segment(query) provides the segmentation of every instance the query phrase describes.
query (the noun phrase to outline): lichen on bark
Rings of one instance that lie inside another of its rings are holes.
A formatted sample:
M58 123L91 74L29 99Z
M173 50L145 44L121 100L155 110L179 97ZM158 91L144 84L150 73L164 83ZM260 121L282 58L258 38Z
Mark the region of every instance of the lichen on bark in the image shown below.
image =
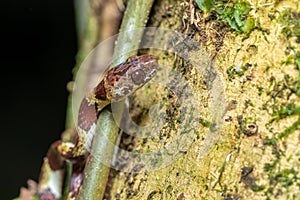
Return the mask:
M110 194L111 198L122 199L241 199L245 198L258 199L292 199L300 196L299 163L299 82L299 59L296 54L299 50L299 26L295 21L299 21L300 5L296 0L289 0L276 2L260 1L247 1L251 6L250 16L255 20L255 28L249 33L238 33L221 21L215 13L205 13L198 9L193 1L179 1L157 1L151 13L151 17L148 25L176 30L198 41L211 57L218 72L222 76L225 83L226 99L225 103L227 110L222 133L217 143L211 148L205 157L199 157L199 151L203 144L201 138L205 137L205 132L208 128L202 124L197 132L197 136L189 149L183 151L181 156L170 165L157 171L136 174L116 172ZM176 101L166 95L165 91L150 86L143 91L148 94L139 93L133 98L132 109L132 116L144 123L143 119L147 120L147 114L145 110L165 97L167 109L171 117L167 120L168 126L159 134L172 136L179 124L177 118ZM197 90L194 95L202 94L205 87L203 80L192 73L193 68L170 54L162 52L153 52L163 64L179 69ZM146 146L152 146L151 140L141 140L131 137L125 137L121 147L139 151L147 150ZM203 97L202 107L206 110L208 100ZM208 116L203 115L203 119L209 120ZM153 94L153 98L144 97Z

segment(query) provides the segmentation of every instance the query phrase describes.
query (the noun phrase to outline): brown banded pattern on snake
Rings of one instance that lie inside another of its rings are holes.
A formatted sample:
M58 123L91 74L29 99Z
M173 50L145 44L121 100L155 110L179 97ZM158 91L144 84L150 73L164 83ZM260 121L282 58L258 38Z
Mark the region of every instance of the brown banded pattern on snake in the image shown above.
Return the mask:
M78 160L83 161L90 150L93 136L95 134L96 124L99 114L103 108L112 102L116 102L122 100L133 93L139 88L152 79L156 72L158 65L155 58L150 55L146 54L144 55L136 56L136 55L129 57L125 62L120 64L116 67L112 68L106 72L102 79L95 88L88 92L81 102L78 115L78 120L75 135L74 143L58 141L54 143L51 147L44 164L47 169L41 172L41 175L39 187L39 199L49 199L49 195L55 199L59 199L60 197L58 191L53 191L49 177L45 180L48 175L44 174L48 170L53 174L62 169L62 157L73 162L75 165Z

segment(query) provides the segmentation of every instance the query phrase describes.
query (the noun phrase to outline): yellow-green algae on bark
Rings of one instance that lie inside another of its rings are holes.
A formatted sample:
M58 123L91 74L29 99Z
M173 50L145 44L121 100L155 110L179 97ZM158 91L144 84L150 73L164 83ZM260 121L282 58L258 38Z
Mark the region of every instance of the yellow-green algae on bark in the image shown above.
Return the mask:
M299 61L296 55L300 51L299 38L299 26L295 21L299 20L300 7L298 0L284 1L248 1L251 6L250 15L256 20L256 26L252 32L248 34L237 33L216 19L211 19L210 13L203 13L188 1L170 1L158 1L151 14L150 25L158 26L162 28L171 28L194 37L215 60L215 65L225 82L227 111L224 120L224 125L221 137L205 157L199 157L203 136L208 128L204 126L200 126L193 144L186 151L182 152L182 156L168 167L152 172L138 174L122 173L116 173L110 193L112 198L125 199L297 199L300 195L299 165L300 167L299 111L300 101L297 92L299 88ZM194 95L201 99L200 105L201 109L207 109L207 100L203 91L204 85L202 79L189 71L193 69L174 61L173 57L165 53L157 54L161 64L167 64L181 70L196 90ZM156 103L160 102L165 93L151 85L138 93L134 99L132 115L140 119L146 114L145 109ZM125 147L131 144L131 148L139 152L144 152L154 145L154 141L134 138L128 138L122 143ZM180 124L174 118L169 118L168 127L161 131L162 135L170 134L170 140ZM173 116L178 114L176 110L172 110L176 104L175 100L167 98L165 104ZM209 120L209 115L202 117Z
M234 66L235 72L238 65L243 66L251 64L247 71L241 75L237 75L233 80L227 81L227 97L228 101L236 100L235 109L228 111L226 115L232 117L233 121L228 124L234 147L231 158L223 172L220 189L230 195L258 199L296 199L300 197L299 162L299 110L300 103L298 91L299 87L299 65L297 68L297 53L300 49L299 40L299 24L293 22L299 21L299 1L266 2L262 1L250 2L253 8L253 14L257 21L257 27L246 39L241 35L226 38L222 49L223 59L218 59L216 65L221 66L225 77L229 75L227 67ZM258 132L252 135L245 134L247 126L243 126L248 119L258 128Z

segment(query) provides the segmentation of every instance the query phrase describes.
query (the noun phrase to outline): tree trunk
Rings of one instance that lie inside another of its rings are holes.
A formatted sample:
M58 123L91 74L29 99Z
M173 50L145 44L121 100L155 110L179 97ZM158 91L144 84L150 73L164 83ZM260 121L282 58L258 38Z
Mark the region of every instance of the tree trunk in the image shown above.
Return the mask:
M179 156L168 165L157 170L140 173L131 173L120 171L113 171L109 181L106 198L116 199L300 199L299 150L300 137L299 133L300 117L300 77L299 73L300 63L300 5L298 0L291 0L271 2L250 0L246 2L216 2L220 7L208 6L210 1L197 4L193 1L157 0L152 8L147 26L176 30L190 40L194 40L208 56L212 73L206 71L202 74L194 73L198 63L183 59L185 53L180 56L162 51L150 50L158 59L160 64L181 73L185 80L193 90L193 96L198 102L186 101L187 105L183 106L179 97L153 83L135 94L131 103L131 117L139 124L149 123L148 110L153 104L160 104L159 109L165 109L166 116L163 128L154 136L144 139L123 134L119 144L121 148L133 152L148 152L171 143L183 123L180 119L184 109L192 105L201 111L197 127L193 122L187 125L193 130L191 143L178 150ZM105 15L103 14L108 5L96 0L84 12L87 20L81 31L81 46L78 64L96 42L116 33L116 29L107 33L103 22ZM224 99L214 101L213 87L208 82L213 84L216 79L221 84L219 89L225 92ZM192 56L199 60L198 65L206 64L197 53ZM213 116L222 116L222 122L215 122ZM113 20L117 27L120 14L118 16ZM160 74L157 80L163 79L164 75ZM245 11L247 7L251 8L250 12ZM189 55L189 49L183 48ZM255 28L250 24L255 21Z

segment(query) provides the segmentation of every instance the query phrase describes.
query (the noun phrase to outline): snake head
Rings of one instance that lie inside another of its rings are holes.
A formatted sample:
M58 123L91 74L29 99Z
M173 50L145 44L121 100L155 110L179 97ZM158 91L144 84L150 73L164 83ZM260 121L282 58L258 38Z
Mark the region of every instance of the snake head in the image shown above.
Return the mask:
M158 65L155 58L151 55L145 54L146 55L137 56L133 56L128 58L126 62L129 63L130 63L130 67L128 69L128 76L132 77L131 78L132 83L138 87L142 86L143 85L153 78L157 70Z
M108 71L105 82L110 91L106 91L107 97L113 101L119 101L132 94L139 88L152 79L155 74L157 70L158 66L156 59L151 55L146 54L138 56L132 56L128 58L125 62L112 69Z

